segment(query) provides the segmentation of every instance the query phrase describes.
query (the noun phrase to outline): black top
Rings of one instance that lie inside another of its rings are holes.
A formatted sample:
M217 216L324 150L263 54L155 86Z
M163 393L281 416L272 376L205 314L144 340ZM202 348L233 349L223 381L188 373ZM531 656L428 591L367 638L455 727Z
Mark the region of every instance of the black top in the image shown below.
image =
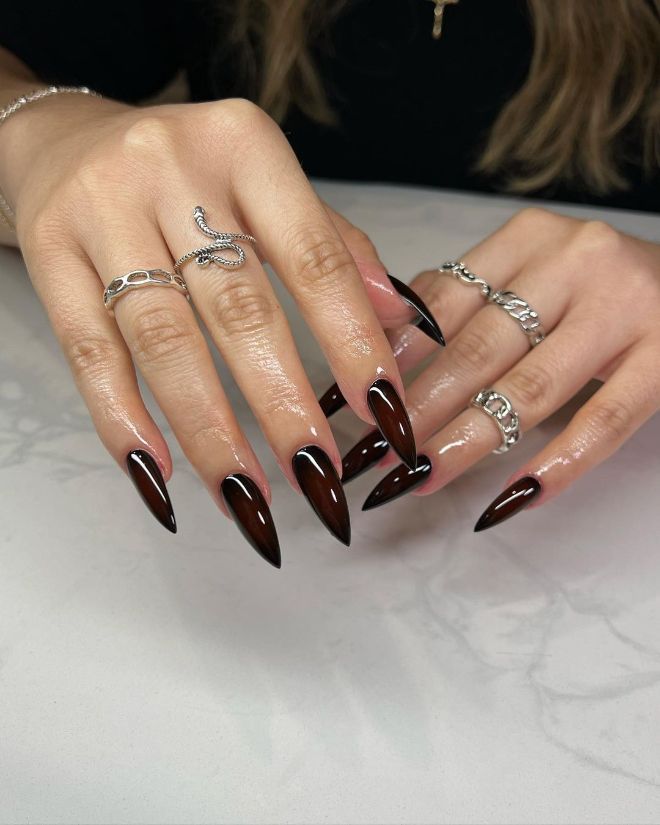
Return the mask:
M307 174L320 177L398 182L494 192L501 191L497 181L472 171L490 128L503 104L524 83L531 55L531 32L525 0L463 0L447 7L442 38L436 42L431 36L433 5L427 0L349 0L345 10L314 49L331 103L339 118L337 127L322 127L294 110L283 126ZM61 2L7 0L0 19L0 42L33 69L45 81L89 86L105 95L129 102L137 102L161 90L180 68L187 72L193 101L235 96L251 96L232 70L235 60L225 36L232 13L233 0L112 0L109 4ZM660 174L646 179L635 160L625 167L631 189L601 197L577 187L555 186L534 196L660 212ZM641 155L635 123L625 139Z

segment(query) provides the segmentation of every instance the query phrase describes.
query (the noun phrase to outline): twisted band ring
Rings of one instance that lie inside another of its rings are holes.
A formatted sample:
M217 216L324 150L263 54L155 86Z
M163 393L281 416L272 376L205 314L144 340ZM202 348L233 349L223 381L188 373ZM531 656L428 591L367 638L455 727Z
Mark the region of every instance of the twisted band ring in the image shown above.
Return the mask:
M160 269L140 269L115 277L106 287L103 294L103 299L106 309L112 311L115 302L128 291L146 286L163 286L175 288L189 300L189 293L185 282L182 276Z
M438 270L441 273L451 274L461 282L478 286L482 295L491 303L502 308L506 312L518 323L522 331L527 337L532 348L544 340L545 332L540 322L539 316L524 299L510 291L496 291L483 279L471 272L463 262L450 261L443 264Z
M506 452L520 440L521 436L518 413L514 409L509 399L502 394L491 389L483 389L474 396L470 402L472 406L483 411L493 419L499 428L502 438L502 445L492 452L499 454Z
M199 266L205 266L212 262L224 268L230 269L237 268L243 265L246 259L246 254L244 250L236 241L243 241L256 244L256 239L249 234L220 232L210 228L206 222L204 207L196 206L193 212L193 219L203 233L214 240L206 246L195 249L181 256L175 263L174 270L177 274L181 274L181 267L190 260L194 259ZM227 257L215 253L224 250L231 250L237 257Z

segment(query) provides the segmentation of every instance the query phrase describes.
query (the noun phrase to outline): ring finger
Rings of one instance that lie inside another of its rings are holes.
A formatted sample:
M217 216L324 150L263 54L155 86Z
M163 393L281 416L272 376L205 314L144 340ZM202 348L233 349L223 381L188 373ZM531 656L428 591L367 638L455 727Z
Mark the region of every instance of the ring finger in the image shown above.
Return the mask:
M612 335L610 330L595 329L599 323L570 312L553 333L538 347L533 350L494 384L493 389L507 398L518 415L521 432L531 429L550 415L566 402L625 347L624 334ZM480 409L468 407L430 438L423 445L416 473L407 472L403 467L396 468L377 485L365 502L364 509L371 509L412 490L421 496L436 492L499 446L503 440L497 424ZM603 346L597 350L590 343L600 336Z

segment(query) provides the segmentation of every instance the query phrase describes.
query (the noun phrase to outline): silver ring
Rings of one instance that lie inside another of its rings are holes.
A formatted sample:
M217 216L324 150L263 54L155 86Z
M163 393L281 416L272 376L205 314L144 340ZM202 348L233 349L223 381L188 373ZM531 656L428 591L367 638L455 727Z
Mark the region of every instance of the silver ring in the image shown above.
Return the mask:
M235 241L242 241L256 244L256 239L249 234L220 232L210 228L206 222L204 207L196 206L193 212L193 219L202 232L214 240L206 246L195 249L181 256L174 265L174 270L177 274L181 274L181 267L187 262L194 259L199 266L205 266L212 262L224 268L231 269L237 268L243 265L246 259L245 250ZM229 258L215 253L224 250L230 250L237 256Z
M172 287L184 295L189 301L189 293L185 282L182 276L160 269L138 269L114 278L104 290L103 299L106 309L112 311L114 303L128 291L146 286L161 286Z
M471 399L471 405L483 411L493 419L499 428L502 438L502 445L492 452L499 454L506 452L518 442L522 435L520 429L519 416L508 398L502 394L492 389L483 389Z
M532 348L544 340L545 332L540 322L538 313L534 311L526 301L511 291L495 291L488 282L472 273L463 262L449 261L441 265L437 270L441 273L451 274L461 282L478 286L482 295L490 302L500 307L510 315L519 325L522 331L527 337Z

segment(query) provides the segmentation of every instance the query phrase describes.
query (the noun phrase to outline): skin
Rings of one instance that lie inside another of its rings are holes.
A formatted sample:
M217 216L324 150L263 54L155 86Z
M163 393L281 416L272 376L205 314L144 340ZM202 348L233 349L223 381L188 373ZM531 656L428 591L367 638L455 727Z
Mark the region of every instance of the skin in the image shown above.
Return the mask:
M101 303L102 288L116 275L141 266L171 268L173 258L201 243L190 215L195 204L204 204L211 226L255 234L261 259L250 248L246 267L234 272L187 267L185 273L197 311L252 407L288 480L297 488L290 466L291 455L304 444L318 443L340 470L339 452L302 368L286 320L260 265L267 259L294 297L323 349L341 390L356 413L371 424L365 391L376 378L387 376L402 394L400 376L438 349L427 337L408 325L412 313L394 293L369 237L317 200L278 127L253 104L238 100L137 109L105 100L62 96L28 107L3 124L0 143L0 183L17 213L18 239L33 282L68 359L102 441L123 468L127 452L141 446L152 453L169 479L172 467L167 445L140 398L133 365L143 373L188 457L221 507L216 485L231 472L250 474L269 500L268 483L228 403L191 307L174 290L144 289L123 296L111 317ZM596 222L584 222L528 208L464 256L465 263L494 286L521 294L539 313L549 337L532 351L515 322L497 307L485 305L477 290L429 271L411 283L439 319L449 344L407 389L407 402L419 449L433 461L433 474L414 494L433 494L499 445L499 432L485 414L465 406L476 391L490 386L510 396L525 432L546 418L595 376L605 382L559 437L509 479L533 474L544 488L534 506L547 501L616 450L660 405L660 248ZM0 91L3 102L41 85L15 58L0 50Z
M492 388L507 396L519 414L523 434L545 420L595 377L603 382L560 434L509 478L502 488L519 478L532 475L541 482L542 492L532 506L544 504L612 454L660 407L660 246L620 233L605 223L578 220L539 209L526 209L462 257L463 262L497 289L508 289L520 295L538 312L548 337L532 350L516 322L495 305L487 304L476 288L434 271L421 273L411 284L441 321L449 344L407 388L407 403L419 451L432 459L432 475L413 495L434 494L501 444L499 430L484 412L467 406L471 397L482 388ZM405 373L435 351L423 335L411 327L389 334L401 370ZM383 467L396 461L388 455L382 463Z
M232 472L249 474L270 501L268 482L228 402L191 304L173 289L145 288L123 295L110 315L102 303L102 289L116 276L140 267L171 270L178 255L208 243L192 220L193 207L203 204L211 227L253 234L259 240L256 250L246 244L247 264L233 271L187 263L184 273L195 309L247 399L287 479L298 490L290 459L302 445L317 444L328 454L340 473L342 464L332 433L305 373L288 324L263 267L267 260L290 292L321 347L351 408L367 422L374 422L365 398L373 381L385 377L403 394L402 380L383 327L405 324L413 313L395 293L368 238L318 200L280 129L264 112L245 100L137 108L98 98L60 95L29 105L5 121L0 132L0 185L16 214L17 236L3 235L0 240L20 245L32 282L46 310L103 443L122 468L129 450L144 447L156 458L167 480L173 470L166 442L143 403L134 371L139 368L188 457L221 508L218 483ZM44 85L10 54L0 51L0 100L4 102Z

